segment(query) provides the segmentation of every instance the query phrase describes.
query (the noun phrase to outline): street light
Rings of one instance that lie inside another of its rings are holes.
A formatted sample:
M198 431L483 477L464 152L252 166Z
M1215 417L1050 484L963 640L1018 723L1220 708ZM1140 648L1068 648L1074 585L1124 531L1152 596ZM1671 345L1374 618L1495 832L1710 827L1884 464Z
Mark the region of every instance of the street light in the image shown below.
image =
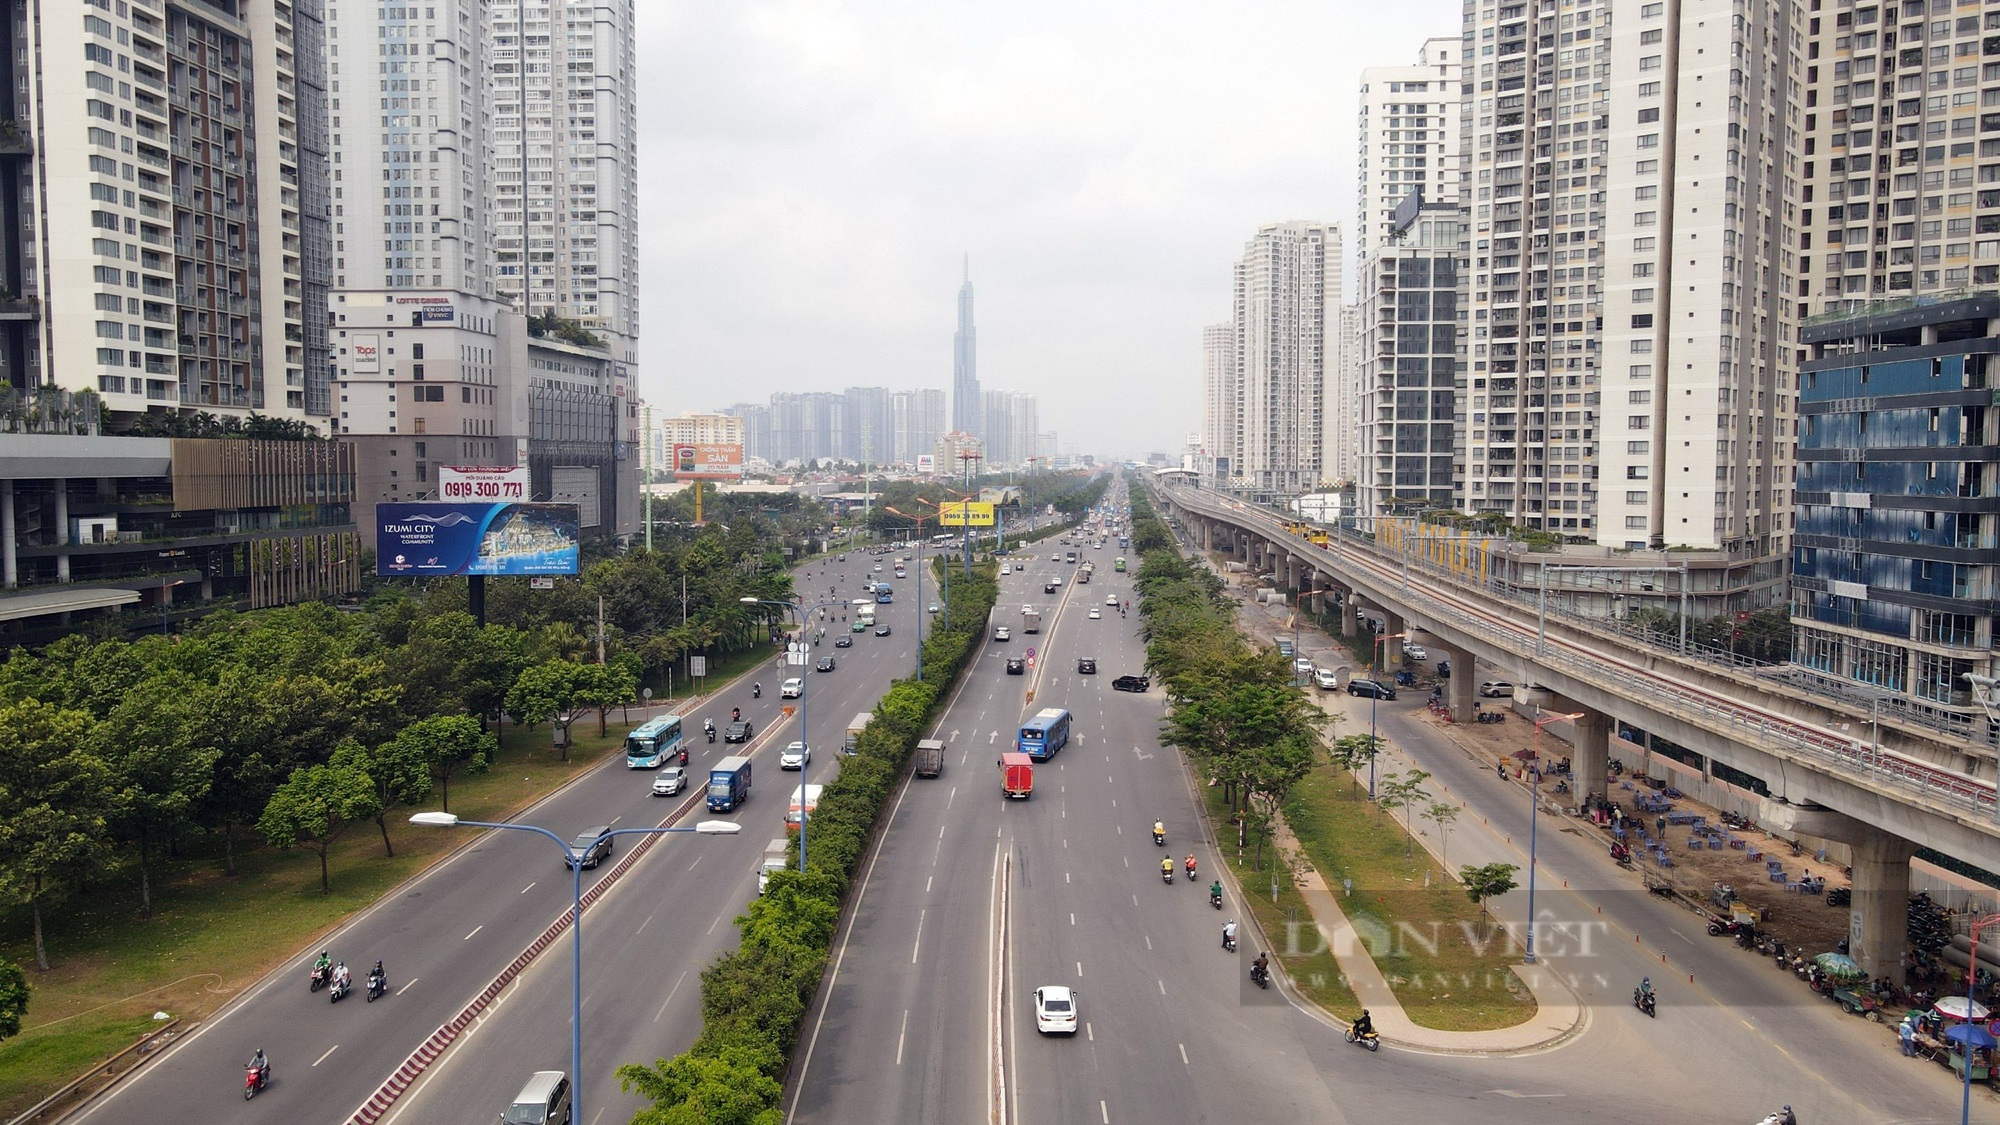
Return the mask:
M1980 932L1987 927L2000 924L2000 913L1973 920L1971 926L1967 973L1967 1018L1965 1023L1966 1037L1962 1045L1964 1049L1963 1082L1961 1125L1969 1125L1970 1091L1972 1060L1971 1029L1976 1026L1972 1018L1975 989L1979 974L1978 945Z
M803 873L806 869L806 829L807 813L805 797L806 778L810 755L809 699L808 678L802 674L800 693L801 742L802 748L800 775L799 870ZM801 627L801 640L805 636L809 615L822 609L840 604L833 602L820 602L808 607L785 601L762 599L746 596L739 599L742 604L760 604L780 607L798 614Z
M1546 716L1534 722L1535 732L1531 759L1534 763L1531 785L1531 835L1528 878L1527 931L1524 963L1535 964L1534 939L1535 914L1534 909L1535 879L1537 863L1537 840L1540 772L1539 767L1539 746L1543 728L1551 723L1581 719L1585 713Z
M912 516L886 504L884 510L900 517L911 520L917 525L916 586L916 602L919 610L916 629L916 680L922 683L922 648L926 615L923 611L922 579L924 565L923 550L924 546L923 527L926 517ZM948 563L944 570L947 583L950 569ZM920 496L914 499L929 503ZM944 597L948 605L948 591Z
M1376 711L1379 691L1371 691L1370 721L1369 796L1371 801L1376 798L1376 759L1380 750L1376 732ZM1371 675L1379 675L1377 662L1380 655L1380 647L1389 640L1399 640L1407 637L1407 632L1394 634L1385 634L1375 638L1375 650L1371 655ZM1378 690L1381 684L1377 679L1376 683Z
M447 812L422 812L411 815L408 821L415 825L440 828L471 827L532 832L553 840L563 849L572 872L573 897L570 923L573 937L572 978L572 1117L580 1113L582 1081L581 1054L581 970L582 956L581 933L581 882L583 868L580 855L560 835L540 826L516 823L465 820ZM690 826L670 826L618 829L602 833L591 843L622 835L662 835L672 833L694 833L712 835L733 835L741 832L741 825L733 821L709 820Z

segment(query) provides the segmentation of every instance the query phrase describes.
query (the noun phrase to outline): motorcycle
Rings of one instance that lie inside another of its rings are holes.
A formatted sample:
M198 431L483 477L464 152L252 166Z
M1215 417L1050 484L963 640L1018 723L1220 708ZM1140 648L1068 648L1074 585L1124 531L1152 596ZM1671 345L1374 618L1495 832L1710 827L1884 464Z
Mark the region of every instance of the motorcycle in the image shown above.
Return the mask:
M329 991L329 997L330 1003L336 1003L347 995L351 989L351 983L337 977L332 981Z
M1159 830L1155 830L1152 835L1156 846L1165 846L1165 833Z
M367 1002L371 1003L386 993L386 981L385 976L371 973L367 985L365 998Z
M757 698L761 698L761 684L753 684L753 699Z
M260 1067L253 1064L246 1067L246 1082L244 1090L244 1100L249 1100L267 1085L270 1077L270 1069L268 1065Z
M1174 884L1174 874L1170 866L1162 869L1163 882L1169 885Z
M1212 907L1217 910L1221 910L1223 906L1223 897L1220 892L1212 892L1210 899Z
M1351 1025L1344 1034L1347 1042L1367 1049L1371 1051L1379 1051L1380 1043L1379 1033L1371 1031L1363 1035L1357 1035Z
M316 992L330 982L330 967L315 966L310 972L309 981L309 992Z
M1655 997L1653 993L1635 988L1633 995L1633 1002L1635 1007L1651 1018L1656 1018Z
M1235 934L1225 929L1222 942L1222 947L1225 951L1234 953L1237 949L1238 943Z
M716 732L713 728L709 728L705 731L707 742L713 744L716 740Z
M1269 985L1269 974L1268 970L1254 963L1250 971L1250 978L1258 987L1267 989Z
M1609 850L1610 857L1621 867L1631 868L1633 864L1630 847L1621 843L1613 843Z

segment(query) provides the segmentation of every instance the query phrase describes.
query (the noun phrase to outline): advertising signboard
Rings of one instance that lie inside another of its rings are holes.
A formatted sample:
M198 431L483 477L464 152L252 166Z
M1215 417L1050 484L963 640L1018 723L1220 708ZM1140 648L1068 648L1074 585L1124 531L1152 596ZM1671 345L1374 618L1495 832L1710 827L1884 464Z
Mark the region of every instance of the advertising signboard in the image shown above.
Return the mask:
M916 458L916 470L922 474L933 474L936 470L936 459L934 454L919 454Z
M351 358L350 367L353 374L381 374L381 336L375 333L355 333L351 338Z
M977 502L944 502L939 505L939 525L950 527L993 527L995 522L994 504Z
M741 444L727 443L677 443L672 448L674 477L680 480L707 479L740 479L743 474L743 448Z
M574 504L430 502L377 504L377 575L384 576L489 575L574 575L579 572L578 509Z
M498 501L525 500L528 496L529 481L527 466L506 467L472 466L441 466L437 468L440 499L448 501Z

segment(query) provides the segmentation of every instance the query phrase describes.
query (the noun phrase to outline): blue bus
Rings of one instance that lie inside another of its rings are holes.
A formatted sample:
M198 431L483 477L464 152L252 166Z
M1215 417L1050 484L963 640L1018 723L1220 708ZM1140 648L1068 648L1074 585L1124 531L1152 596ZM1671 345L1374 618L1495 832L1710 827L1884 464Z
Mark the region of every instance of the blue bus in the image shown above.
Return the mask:
M1017 742L1018 749L1034 760L1043 761L1050 759L1067 744L1070 735L1071 715L1066 709L1048 708L1039 712L1021 725Z
M670 758L677 761L682 753L682 718L677 715L667 715L650 720L629 733L625 745L628 767L636 769L658 768Z

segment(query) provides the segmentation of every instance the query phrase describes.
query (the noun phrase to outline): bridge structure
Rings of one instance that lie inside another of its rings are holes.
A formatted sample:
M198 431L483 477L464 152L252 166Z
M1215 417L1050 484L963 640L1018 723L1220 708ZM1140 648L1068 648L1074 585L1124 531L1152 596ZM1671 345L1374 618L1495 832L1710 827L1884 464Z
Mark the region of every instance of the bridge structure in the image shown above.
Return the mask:
M1617 719L1660 735L1696 753L1762 780L1768 789L1757 818L1765 826L1848 843L1853 851L1849 954L1874 977L1896 978L1907 935L1910 860L1920 845L1990 870L2000 869L2000 805L1996 804L1996 754L1992 740L1872 713L1869 705L1826 698L1750 669L1720 664L1623 634L1609 624L1550 614L1534 597L1519 598L1349 530L1307 538L1289 530L1279 514L1207 490L1164 486L1155 497L1199 546L1271 575L1278 587L1316 613L1337 602L1345 635L1360 629L1354 606L1384 621L1383 659L1399 665L1405 637L1442 651L1460 672L1447 680L1452 719L1470 722L1475 706L1474 658L1508 671L1530 701L1553 711L1580 712L1571 764L1576 795L1606 795L1610 738ZM1848 732L1866 727L1866 741Z

